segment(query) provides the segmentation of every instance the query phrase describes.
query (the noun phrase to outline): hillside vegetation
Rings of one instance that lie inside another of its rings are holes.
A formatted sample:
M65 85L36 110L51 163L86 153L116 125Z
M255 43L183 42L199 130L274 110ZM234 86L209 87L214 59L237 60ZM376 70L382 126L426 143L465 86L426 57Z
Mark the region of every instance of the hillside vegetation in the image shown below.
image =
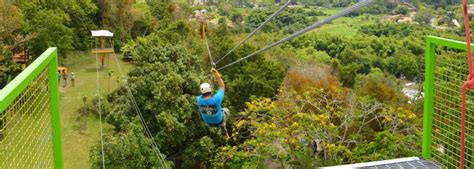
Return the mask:
M67 113L63 122L64 144L67 159L77 156L85 165L75 163L71 168L101 168L103 154L106 168L153 168L162 164L161 157L166 158L166 163L179 168L306 168L417 156L421 155L422 88L418 89L420 97L409 98L401 92L406 82L413 82L421 86L424 80L424 37L432 35L461 40L462 30L450 24L452 18L460 20L458 1L417 1L412 3L419 7L410 14L408 4L397 1L376 1L372 5L305 34L279 46L238 63L221 71L226 86L224 105L232 112L226 125L231 137L222 137L218 128L213 128L201 121L196 104L200 84L211 80L209 58L202 34L201 25L195 11L207 10L206 16L209 20L206 33L212 55L217 61L278 8L273 1L222 0L213 0L201 5L192 0L116 0L12 1L0 0L0 25L7 25L0 28L0 45L5 46L0 52L4 59L0 61L0 87L4 85L21 71L21 66L12 62L13 49L20 48L28 49L34 59L49 46L58 46L60 53L60 62L77 70L85 77L93 77L85 68L95 64L94 59L78 56L77 51L87 51L94 42L90 35L90 30L105 29L114 32L113 44L116 51L132 57L134 61L126 67L126 77L120 77L115 66L101 70L102 83L109 83L113 73L112 90L99 94L106 128L103 153L98 134L98 100L90 86L69 91L67 102L61 110ZM265 46L338 12L357 1L319 1L301 0L280 14L252 38L217 64L218 68L244 57ZM381 20L389 15L393 18L414 17L412 23L397 23L397 19ZM451 28L439 30L430 23L433 17L446 22L438 24ZM138 107L152 136L148 137L135 107ZM160 151L158 155L153 149L155 141ZM84 144L73 140L81 137L86 140ZM78 97L81 91L91 95ZM428 15L426 11L438 11ZM134 97L128 96L128 89Z

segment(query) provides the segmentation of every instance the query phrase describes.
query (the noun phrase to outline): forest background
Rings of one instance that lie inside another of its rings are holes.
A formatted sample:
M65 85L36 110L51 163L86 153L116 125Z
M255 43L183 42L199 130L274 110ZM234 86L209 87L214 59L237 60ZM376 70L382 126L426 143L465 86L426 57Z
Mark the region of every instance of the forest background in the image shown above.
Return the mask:
M454 20L463 21L459 0L376 1L371 5L266 52L232 66L221 72L226 83L225 106L232 111L227 127L231 134L230 140L221 137L217 129L210 128L199 119L195 98L199 94L198 85L210 80L208 58L197 13L205 9L209 20L207 34L212 55L217 59L221 57L283 4L268 0L210 0L204 3L191 0L64 0L60 1L26 0L0 0L0 78L0 89L22 70L21 64L14 63L12 57L17 49L30 51L32 61L48 47L55 46L60 50L61 63L65 64L91 56L77 52L92 49L94 41L89 30L106 29L114 32L113 45L117 52L134 58L126 78L117 82L119 87L113 91L101 93L102 106L108 128L105 135L105 162L107 167L148 168L161 164L158 156L154 153L151 138L155 141L168 163L179 168L238 168L279 166L283 167L298 166L305 168L352 163L420 155L421 149L422 89L424 77L424 39L428 34L462 40L463 24L459 25ZM255 37L233 52L220 63L218 67L236 60L355 3L351 0L298 0L263 28ZM97 99L91 93L76 101L85 103L80 109L72 111L77 119L71 126L97 120ZM89 166L94 168L102 166L99 138L93 138L95 146L79 147L91 152L86 157ZM129 86L152 134L153 138L146 137L136 112L129 100L124 86ZM413 83L417 96L409 97L402 92L408 83ZM78 127L76 132L83 130L98 132L97 128L86 128Z

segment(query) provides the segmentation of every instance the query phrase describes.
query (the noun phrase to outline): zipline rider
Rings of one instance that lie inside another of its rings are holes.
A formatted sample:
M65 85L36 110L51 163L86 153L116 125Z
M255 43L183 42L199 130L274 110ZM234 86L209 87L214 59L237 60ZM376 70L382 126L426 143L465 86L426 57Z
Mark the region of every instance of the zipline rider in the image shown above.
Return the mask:
M222 108L222 103L224 99L224 95L225 85L218 71L213 67L211 71L214 78L218 83L219 87L218 91L214 94L212 93L213 79L210 83L202 83L200 86L200 91L202 95L197 97L197 103L199 110L200 114L200 118L210 126L213 127L220 127L222 135L228 137L225 125L226 120L229 115L229 110L226 108Z

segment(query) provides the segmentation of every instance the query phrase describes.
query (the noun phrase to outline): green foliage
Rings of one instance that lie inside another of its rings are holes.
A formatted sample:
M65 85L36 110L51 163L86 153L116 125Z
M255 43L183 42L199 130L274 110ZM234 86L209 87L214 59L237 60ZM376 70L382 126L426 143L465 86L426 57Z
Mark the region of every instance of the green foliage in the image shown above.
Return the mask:
M0 39L0 45L4 42L11 42L15 36L19 33L24 24L24 17L21 12L22 11L15 6L9 4L3 0L1 0L0 3L0 26Z
M225 25L227 20L224 18L219 18L218 23L224 25Z
M231 14L230 19L234 24L240 24L242 22L243 18L243 17L242 13L238 12L235 12Z
M264 97L274 97L278 92L280 84L284 77L286 69L283 65L268 61L260 56L255 56L225 69L222 73L224 75L224 79L227 85L226 95L231 106L237 110L241 110L246 102L248 101L251 96ZM248 45L244 45L228 57L229 60L237 60L238 56L242 57L251 53L254 49ZM224 65L231 62L225 60L221 63Z
M4 61L0 61L0 89L7 85L14 77L21 72L21 66L18 64L13 63L13 61L11 61L11 57L8 53L7 56L8 56Z
M378 37L385 36L394 36L398 37L415 36L420 36L427 35L432 32L433 32L433 30L429 28L417 25L411 24L375 24L373 25L364 26L359 30L362 32L369 35L374 35Z
M450 5L454 5L459 4L462 2L459 0L420 0L420 2L423 2L427 4L434 5L435 9L439 7L444 8L445 8Z
M68 50L73 48L78 49L86 49L89 47L90 35L90 30L96 29L95 21L96 21L95 17L98 9L96 5L90 0L77 1L73 0L67 0L63 1L49 1L42 3L35 1L21 1L17 4L22 10L28 25L24 28L27 33L40 36L44 36L44 32L41 32L42 27L38 28L37 26L44 26L37 22L48 22L40 20L45 18L38 18L40 15L45 17L50 14L43 14L47 11L58 14L59 19L54 17L51 24L56 26L45 27L44 29L50 29L54 31L58 30L57 34L66 36L66 39L62 39L65 43L60 49ZM35 53L46 49L36 49L45 45L39 40L32 42L33 49ZM70 41L68 36L72 36L72 44ZM70 31L65 31L65 29L71 29L71 34ZM47 25L49 23L42 23Z
M166 151L170 153L176 150L175 148L181 147L189 133L187 133L187 129L198 124L194 123L188 124L197 116L193 116L195 104L195 99L193 96L198 94L196 88L202 81L203 77L201 74L202 70L196 56L188 54L184 49L175 45L165 44L156 36L151 36L145 39L141 38L137 39L136 45L131 52L136 64L137 68L130 72L128 81L133 93L137 96L137 102L143 109L146 119L157 123L155 127L160 129L157 135L162 145L167 145ZM174 135L169 135L169 131L173 131Z
M181 21L176 21L178 22L174 22L168 25L168 27L164 28L164 30L159 32L160 35L169 42L175 42L184 41L190 36L192 28L189 22Z
M69 15L71 22L67 26L73 30L73 45L75 49L84 50L89 49L90 44L91 36L90 30L95 30L98 28L95 24L96 19L95 18L98 8L91 0L82 0L80 1L71 1L65 6L61 8L63 11Z
M406 97L401 93L402 87L401 82L392 75L383 72L379 69L374 68L376 69L372 69L370 73L366 75L358 75L356 79L355 90L358 93L365 96L370 96L374 97L377 101L382 102L388 102L394 104L403 104L408 101Z
M318 10L308 10L310 11L306 11L306 15L309 16L326 16L329 15L320 10L316 11Z
M163 156L163 154L158 154L158 152L153 149L152 143L150 139L145 136L144 135L138 118L133 121L134 122L128 124L127 130L120 133L118 133L114 136L105 136L104 143L104 152L105 166L113 168L155 168L158 166L162 166L162 162L159 160L159 156ZM92 168L102 168L102 161L101 146L99 142L91 151Z
M183 168L191 168L199 166L206 167L204 166L209 166L211 165L211 161L209 159L214 156L216 152L215 153L216 148L212 139L207 136L205 136L200 139L194 142L185 150L183 160Z
M347 15L352 16L358 16L364 14L368 14L372 15L377 14L383 14L392 13L397 11L396 9L398 5L396 1L375 0L374 0L371 5L365 7L353 12Z
M395 8L395 14L407 15L409 11L409 9L408 8L403 6L398 6L400 7Z
M345 7L351 4L352 0L320 0L316 1L310 0L299 0L301 1L297 1L299 5L300 4L311 6L317 6L332 7Z
M125 87L118 89L104 99L103 109L107 123L113 126L105 141L106 166L114 168L152 168L160 165L159 156L165 156L179 168L284 168L297 167L306 168L419 155L420 129L418 111L401 92L400 78L417 81L422 79L424 50L424 36L432 34L460 38L453 34L439 32L425 26L401 24L373 24L359 28L360 35L348 37L312 32L299 37L267 53L260 54L225 69L221 72L226 83L226 93L225 106L233 110L227 127L232 133L230 140L224 140L216 129L210 128L201 122L197 112L196 99L199 84L209 80L207 51L196 33L194 23L187 20L191 7L166 0L147 0L143 1L125 0L116 1L112 0L84 1L67 0L63 1L20 1L8 9L9 13L0 16L0 22L10 27L0 27L1 43L14 44L16 34L32 35L32 41L27 43L37 54L49 46L58 46L61 51L76 49L86 49L90 40L89 30L101 27L112 30L116 36L117 47L128 41L122 50L133 57L135 68L128 74L127 82L153 135L151 139L145 136ZM246 9L208 9L215 15L220 14L217 27L209 27L208 38L213 56L223 56L240 39L241 35L232 36L227 25L233 26L235 32L247 32L255 28L277 9L270 1L260 2L268 8L252 9L248 14ZM256 38L231 53L219 66L225 65L256 51L258 47L307 26L326 14L319 9L290 8L268 24ZM408 10L393 3L378 3L351 15L393 13L407 14ZM0 87L19 70L19 66L7 61L0 68ZM314 1L302 0L303 5L314 4L345 7L353 1ZM92 168L101 167L101 147L98 143L91 152ZM427 25L432 14L422 9L415 19ZM254 4L250 1L225 1L247 7ZM150 139L156 141L162 154L156 154ZM220 2L213 1L208 3L223 6ZM0 15L7 9L1 6ZM8 60L12 53L5 52ZM96 111L93 107L87 111Z
M163 20L169 19L171 17L170 14L169 8L170 6L169 0L147 0L147 3L150 7L152 15L161 22L163 23L162 19Z
M159 8L163 4L167 4L166 2L162 2L158 3L154 1L150 1L146 2L142 1L135 2L135 0L101 0L96 2L99 9L98 14L100 17L99 21L101 26L111 30L115 33L114 36L116 37L114 43L120 45L130 39L140 36L146 35L152 32L156 29L156 18L157 10L161 10L163 8ZM152 7L158 8L152 10ZM149 4L152 5L150 8Z
M198 86L205 78L201 65L197 56L189 54L187 50L181 46L169 44L157 35L151 35L144 38L138 38L127 47L134 60L136 68L129 72L128 84L145 119L161 151L173 160L181 158L191 159L183 163L177 163L176 166L184 166L207 165L204 161L211 159L214 151L213 145L218 145L223 143L219 139L213 140L202 136L218 137L218 132L212 132L202 123L196 110L195 97L199 93ZM115 127L115 135L112 137L118 137L123 132L127 130L127 124L131 122L137 115L132 107L128 97L123 89L111 96L108 100L111 104L107 107L106 120ZM196 152L194 151L206 149L206 151ZM122 161L114 161L110 163L119 163Z
M417 13L414 17L414 21L418 22L418 23L427 25L431 24L431 19L434 18L433 11L429 9L424 9L426 10L422 10L418 12Z
M319 56L323 51L333 60L329 62L327 58L321 61L328 63L332 63L333 67L338 70L338 77L344 85L349 87L353 86L356 74L368 74L372 68L378 68L399 78L403 77L409 80L419 80L423 78L421 72L423 71L424 49L424 40L417 37L433 34L442 36L448 35L456 39L463 38L452 34L447 34L419 26L414 25L394 24L376 24L378 25L365 26L361 27L362 35L353 37L343 37L335 35L313 33L309 33L293 40L284 48L297 51L298 55L306 58L309 52L314 53L317 51ZM309 51L304 54L303 51Z
M13 63L12 58L12 54L11 48L18 47L21 45L26 38L23 38L23 36L19 35L24 24L24 17L19 9L15 6L11 5L4 1L0 1L0 46L2 46L0 49L0 89L2 88L11 80L21 71L20 65ZM11 45L10 47L3 45Z
M303 28L308 26L318 20L316 17L307 17L304 10L300 8L291 8L290 10L284 11L278 15L270 22L262 28L262 31L267 32L273 32L281 30L288 33L292 33ZM246 26L248 27L248 30L252 30L257 27L269 17L276 9L272 9L260 10L253 10L245 19Z
M290 165L313 168L320 166L388 159L414 155L418 155L420 147L417 143L421 137L416 125L418 121L416 114L409 109L382 103L362 93L353 93L351 89L342 87L333 76L327 75L314 80L309 76L312 72L291 72L283 84L283 88L276 101L266 98L254 98L246 104L245 110L239 113L239 118L234 122L233 139L236 144L222 147L215 159L215 165L228 168L257 167L262 165L286 167Z
M55 46L59 48L59 51L65 52L67 50L73 49L73 30L65 25L71 22L69 15L60 10L39 10L35 15L29 22L30 26L28 30L35 33L36 37L32 41L32 48L35 55L39 56L43 51L49 47Z
M415 156L420 153L415 150L409 148L413 142L413 136L408 136L401 134L395 133L391 133L387 131L382 131L384 132L379 132L375 134L374 141L368 143L358 144L354 149L353 156L353 160L358 161L369 161L390 159L399 157L408 156Z
M353 87L355 83L358 69L360 69L359 65L356 63L350 63L350 64L343 66L342 65L337 68L338 70L338 77L341 82L347 87Z

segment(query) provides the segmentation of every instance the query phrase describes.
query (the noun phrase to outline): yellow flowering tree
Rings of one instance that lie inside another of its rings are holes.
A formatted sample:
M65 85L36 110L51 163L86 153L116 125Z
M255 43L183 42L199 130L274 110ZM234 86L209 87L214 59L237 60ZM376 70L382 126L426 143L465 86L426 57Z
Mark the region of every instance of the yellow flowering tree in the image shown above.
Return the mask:
M383 95L372 96L353 92L352 89L343 87L333 75L324 75L318 80L307 78L304 72L291 72L287 76L281 87L278 98L274 100L267 98L253 98L246 105L245 110L239 113L232 130L232 136L229 145L220 148L214 164L221 167L239 168L244 167L276 166L285 167L293 166L302 167L314 167L385 159L417 154L420 148L416 146L420 137L419 123L417 115L409 107L402 104L385 103L380 101ZM391 88L380 84L376 84L383 88Z

